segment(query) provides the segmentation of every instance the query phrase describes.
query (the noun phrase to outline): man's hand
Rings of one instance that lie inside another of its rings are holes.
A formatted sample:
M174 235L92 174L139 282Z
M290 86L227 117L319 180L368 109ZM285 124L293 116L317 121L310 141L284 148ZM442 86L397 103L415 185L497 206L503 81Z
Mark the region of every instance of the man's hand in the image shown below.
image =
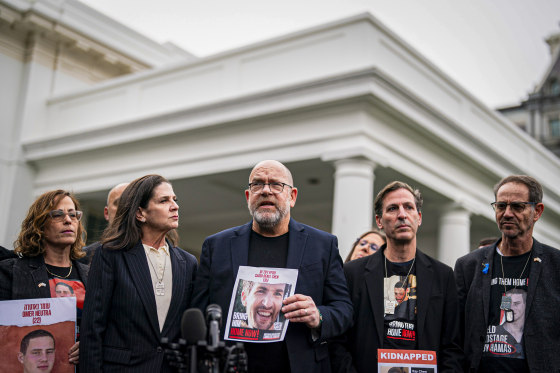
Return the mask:
M311 297L300 294L296 294L287 298L283 301L284 307L281 309L285 317L292 322L303 322L310 328L314 329L319 327L321 323L320 313Z
M79 362L79 342L78 340L69 350L69 362L72 364L77 365Z

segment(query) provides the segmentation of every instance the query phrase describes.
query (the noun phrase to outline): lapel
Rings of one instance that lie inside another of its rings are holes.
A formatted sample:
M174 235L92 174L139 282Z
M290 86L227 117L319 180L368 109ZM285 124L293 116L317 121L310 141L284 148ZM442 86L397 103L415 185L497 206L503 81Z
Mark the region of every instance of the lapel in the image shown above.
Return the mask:
M474 282L474 286L482 289L483 312L486 326L490 322L488 321L490 304L491 288L491 282L493 271L493 264L494 256L496 252L496 244L501 241L499 239L495 244L487 248L482 258L481 262L475 269L475 276L478 280ZM488 269L487 273L482 273L483 269L486 264L488 264Z
M544 255L541 244L537 240L533 238L533 260L530 267L529 279L528 280L529 282L528 286L526 306L525 313L525 317L526 321L530 311L531 305L535 295L539 278L543 267L541 263L545 260ZM542 261L534 261L537 257Z
M160 337L159 323L157 315L157 309L154 292L146 255L141 240L134 247L129 250L124 251L123 256L129 270L131 279L130 279L137 289L141 300L149 317L149 323L156 335L158 341Z
M382 254L386 246L383 246L382 249L370 256L366 264L364 277L369 300L371 309L373 312L373 318L377 332L378 346L383 346L384 320L384 296L383 292L384 284L384 255Z
M85 288L87 285L87 279L89 271L89 266L81 263L75 260L74 259L73 264L76 268L80 278Z
M417 249L416 250L416 273L418 285L417 290L417 297L416 301L417 309L417 336L424 336L424 327L431 295L431 291L433 288L433 278L434 276L432 266L426 255Z
M168 242L172 273L172 295L168 312L162 330L161 334L166 335L173 321L180 318L179 314L184 310L180 307L186 293L186 281L191 278L190 274L184 272L185 265L185 261L178 253L179 248L173 247L170 242Z
M292 219L290 219L289 228L289 239L288 252L286 264L286 268L292 268L297 269L301 267L302 262L305 250L306 243L308 235L304 231L304 227Z
M230 244L230 249L232 268L232 283L234 283L238 272L239 266L246 266L248 262L248 255L252 221L238 228L238 230L234 231L235 234L232 238Z
M42 255L38 255L28 259L27 263L33 284L37 294L36 298L51 298L49 280L44 261L44 257ZM40 284L45 284L46 286L39 287Z

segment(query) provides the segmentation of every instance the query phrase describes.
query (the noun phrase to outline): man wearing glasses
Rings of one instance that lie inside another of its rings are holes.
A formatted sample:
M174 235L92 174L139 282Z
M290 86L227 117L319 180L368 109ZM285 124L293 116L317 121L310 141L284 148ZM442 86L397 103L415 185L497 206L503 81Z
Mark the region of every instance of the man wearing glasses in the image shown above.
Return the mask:
M560 340L560 329L557 324L560 307L560 251L537 241L532 236L534 226L544 211L542 186L532 177L523 175L513 175L504 178L494 186L495 201L491 204L495 211L495 217L502 237L492 245L476 250L456 261L455 273L461 310L461 322L465 353L465 370L476 372L548 372L560 368L560 356L557 345Z
M284 341L258 344L246 343L245 348L248 354L249 372L330 372L330 365L326 340L344 332L350 326L352 318L352 305L349 298L335 236L300 223L290 218L290 210L294 207L298 193L289 170L280 162L269 160L259 163L253 168L245 194L252 221L242 226L232 228L209 237L204 242L194 290L193 306L204 310L208 304L217 303L226 313L229 308L235 281L239 266L265 267L298 269L298 277L294 295L285 299L281 311L290 322Z

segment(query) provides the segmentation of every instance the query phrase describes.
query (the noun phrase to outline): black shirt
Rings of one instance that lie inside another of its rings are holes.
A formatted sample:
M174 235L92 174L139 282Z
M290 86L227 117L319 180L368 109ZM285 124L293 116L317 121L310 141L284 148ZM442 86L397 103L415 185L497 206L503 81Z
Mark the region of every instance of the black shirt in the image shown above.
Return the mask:
M289 358L285 341L280 342L264 343L245 343L245 349L248 355L248 373L289 373L290 369ZM252 231L250 239L248 259L248 265L255 267L286 268L289 239L289 233L276 237L266 237Z
M85 287L74 264L70 271L70 267L59 267L50 265L45 263L49 280L49 285L51 296L51 298L60 297L76 297L77 314L76 331L78 337L79 335L79 329L85 296Z
M517 372L522 373L529 372L525 357L523 339L523 334L525 307L527 294L531 261L531 252L516 256L501 256L498 252L494 255L491 285L489 321L479 372ZM514 321L509 323L506 319L506 312L500 308L504 292L510 302L509 308L513 311Z
M384 337L383 348L392 349L402 349L413 350L417 348L416 327L416 317L417 311L416 307L417 293L416 265L413 260L402 263L393 263L387 260L387 272L384 278L384 302L397 302L393 313L387 312L384 318Z

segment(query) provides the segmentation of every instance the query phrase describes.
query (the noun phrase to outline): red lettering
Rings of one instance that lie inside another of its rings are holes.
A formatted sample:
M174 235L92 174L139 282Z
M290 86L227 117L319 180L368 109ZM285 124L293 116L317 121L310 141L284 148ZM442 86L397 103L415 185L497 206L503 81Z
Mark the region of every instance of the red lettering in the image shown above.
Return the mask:
M237 328L231 328L230 331L230 335L235 336L242 336L243 334L243 329Z

